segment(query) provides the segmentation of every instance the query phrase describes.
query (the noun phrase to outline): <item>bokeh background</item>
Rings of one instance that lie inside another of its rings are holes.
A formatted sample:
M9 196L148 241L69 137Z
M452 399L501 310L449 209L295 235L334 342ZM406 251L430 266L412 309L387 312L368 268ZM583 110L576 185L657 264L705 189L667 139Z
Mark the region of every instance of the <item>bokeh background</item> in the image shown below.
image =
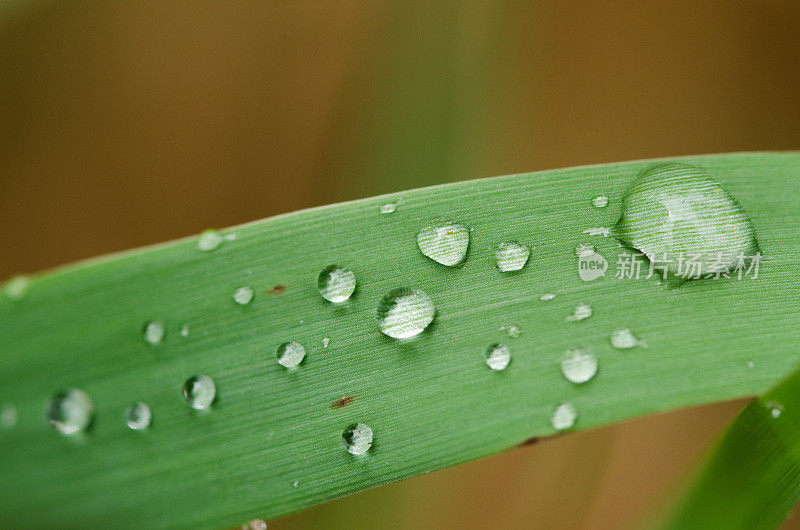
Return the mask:
M800 146L800 10L798 2L705 0L607 2L417 1L118 2L0 0L0 277L45 269L75 260L188 235L303 208L409 188L485 176L638 158L742 150L792 149ZM271 529L340 528L618 528L638 523L659 507L743 404L736 402L676 412L561 438L346 498L270 523Z

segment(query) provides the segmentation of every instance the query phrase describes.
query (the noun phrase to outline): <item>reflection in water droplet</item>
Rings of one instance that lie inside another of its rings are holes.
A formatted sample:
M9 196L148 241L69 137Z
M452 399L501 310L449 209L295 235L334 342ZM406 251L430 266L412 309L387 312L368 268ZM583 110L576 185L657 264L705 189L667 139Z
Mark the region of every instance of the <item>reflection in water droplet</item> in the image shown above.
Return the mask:
M145 430L150 426L152 419L152 415L151 410L148 405L142 402L135 402L126 409L125 414L126 423L129 428L133 430Z
M184 399L190 407L196 410L206 410L210 408L216 397L216 388L215 384L211 378L205 375L199 375L189 378L185 383L183 389Z
M267 530L267 523L260 519L256 519L243 523L241 526L241 530Z
M70 388L63 391L58 392L51 397L46 407L46 416L50 424L58 431L63 434L68 435L87 430L94 416L94 408L93 403L89 396L81 390L76 388Z
M511 355L510 348L501 344L494 344L489 347L486 353L486 364L494 371L501 371L506 369L510 363L511 359Z
M618 349L631 349L641 344L641 341L638 340L628 328L624 328L622 329L616 330L612 333L611 340L612 346Z
M143 337L146 342L152 345L157 345L162 342L166 334L166 327L163 321L157 320L146 322L143 331Z
M552 300L556 298L556 294L554 293L546 293L542 295L541 294L540 300L543 301L548 301Z
M561 369L562 373L567 380L573 383L578 384L584 383L592 379L596 374L598 370L598 359L588 350L575 349L567 351L561 362Z
M342 436L344 445L347 451L354 455L363 455L367 453L372 446L373 442L373 432L370 427L363 423L356 423L348 426L344 431Z
M384 296L378 306L377 313L381 331L388 336L397 339L408 339L416 336L426 329L435 318L435 307L433 301L425 292L415 289L399 288L391 291Z
M26 294L30 285L30 279L25 276L16 276L5 283L2 288L2 292L10 299L16 301L21 300Z
M572 315L565 316L565 321L570 322L576 322L584 320L592 316L593 315L593 311L592 307L588 304L579 304L574 310Z
M627 246L641 251L662 274L680 281L701 277L706 274L725 275L740 265L744 266L760 254L754 227L744 210L728 192L703 169L680 163L666 163L645 170L622 197L622 216L613 229L613 235Z
M522 331L518 326L514 325L504 325L499 328L499 331L505 332L509 336L513 338L517 338L521 335Z
M340 303L349 299L355 290L356 286L356 279L354 273L349 269L335 265L330 265L321 271L318 278L318 289L323 298L334 303Z
M12 404L8 403L3 403L5 404L0 405L0 429L10 429L14 427L17 423L18 415L16 407Z
M278 364L287 368L295 368L303 361L306 355L306 351L302 344L295 342L282 343L278 348L277 353Z
M512 240L499 244L495 253L495 257L498 269L503 272L509 272L518 271L522 269L528 261L530 254L530 249L517 241Z
M566 430L573 427L576 421L578 415L577 411L573 405L569 403L562 403L556 407L551 418L551 426L558 431Z
M440 222L425 226L419 232L417 238L418 246L423 255L445 266L455 266L462 262L466 255L470 238L470 231L462 225L448 222Z
M608 205L609 201L608 197L602 195L596 197L592 199L592 205L597 208L604 208Z
M200 234L197 243L198 249L205 252L214 251L219 247L223 240L223 238L217 230L209 229Z
M244 286L236 289L233 295L233 298L236 303L243 306L249 304L253 301L254 297L254 291L252 287L248 286Z

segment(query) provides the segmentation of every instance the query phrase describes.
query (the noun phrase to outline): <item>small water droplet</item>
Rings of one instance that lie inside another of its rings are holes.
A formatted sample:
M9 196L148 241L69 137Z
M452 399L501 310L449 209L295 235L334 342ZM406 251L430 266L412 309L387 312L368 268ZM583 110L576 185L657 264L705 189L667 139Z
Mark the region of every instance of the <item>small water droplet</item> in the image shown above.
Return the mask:
M180 330L179 332L182 337L188 337L190 333L190 328L188 324L185 324L181 325Z
M576 421L578 414L576 408L570 403L563 403L558 405L554 411L551 418L551 426L558 431L569 429L573 427Z
M152 413L150 407L146 404L142 402L135 402L126 409L125 414L126 425L133 430L145 430L150 426L152 419Z
M278 347L277 354L278 364L287 368L295 368L303 361L306 355L306 351L302 344L295 342L287 342L282 344Z
M387 203L380 206L380 210L379 210L381 214L390 214L395 212L397 208L398 204L396 203Z
M628 328L622 328L614 331L611 336L611 342L612 346L618 349L630 349L642 344L633 334Z
M766 406L769 410L771 417L777 419L783 414L784 410L784 406L780 403L776 401L770 401L766 403Z
M327 348L329 346L330 342L331 339L328 337L326 337L322 339L322 342L323 348Z
M229 233L223 236L224 240L229 241L233 241L237 239L237 235L234 231L233 233Z
M514 325L504 325L499 328L499 331L506 333L509 336L513 338L517 338L521 335L522 331L518 326Z
M575 251L575 255L579 257L587 257L592 255L597 251L593 245L587 245L581 244L576 247Z
M250 304L253 301L255 293L252 287L248 286L243 286L236 289L233 295L233 298L236 303L243 306Z
M161 343L165 337L166 333L166 327L163 321L156 320L146 322L143 331L143 335L144 339L148 344L157 345Z
M81 390L76 388L70 388L63 391L58 392L51 397L47 405L46 412L47 420L56 430L65 435L73 434L87 429L91 423L94 415L94 408L93 403L89 396Z
M593 315L593 311L592 307L588 304L580 304L576 306L572 314L565 317L565 321L570 322L576 322L584 320L592 316Z
M751 259L760 254L753 225L742 207L722 186L703 169L680 163L665 163L645 170L624 194L622 201L622 215L613 229L613 235L627 246L641 251L668 280L668 276L681 281L700 277L699 273L713 272L719 274L727 273L737 266L740 255ZM686 261L692 259L691 265Z
M748 368L753 369L755 365L753 361L749 361L747 364Z
M296 488L299 486L299 481L297 480L295 480L292 484L293 487Z
M592 200L592 205L597 208L604 208L608 205L609 201L609 197L602 195L595 197Z
M25 297L30 285L30 279L25 276L16 276L5 283L2 288L2 292L11 300L18 301Z
M256 519L243 523L241 526L241 530L267 530L267 523L260 519Z
M363 423L356 423L348 426L344 431L342 437L345 448L350 453L358 456L366 454L372 446L373 442L373 430L367 425Z
M201 233L197 241L197 248L202 251L207 252L214 251L221 245L223 238L216 229L210 229Z
M17 424L18 415L16 407L12 404L8 403L3 403L5 404L0 405L0 428L5 430L13 428Z
M460 264L465 258L469 244L470 232L464 225L448 222L438 222L423 227L419 232L417 238L418 246L423 255L445 266L454 266Z
M486 364L494 371L501 371L507 368L511 361L511 355L510 348L501 344L494 344L489 347L486 353Z
M190 378L186 381L183 387L183 395L185 400L190 407L196 410L205 410L209 409L216 398L216 387L214 381L209 377L205 375L198 375Z
M321 271L318 278L318 289L323 298L333 303L341 303L349 299L355 290L356 286L356 279L354 273L349 269L335 265L330 265Z
M612 228L608 227L598 227L596 228L584 229L582 233L592 236L610 237Z
M432 299L424 292L417 289L399 288L391 291L384 296L378 305L377 314L381 331L388 336L397 339L407 339L417 336L428 327L435 317L435 307Z
M598 370L598 359L588 350L575 349L566 352L561 362L561 369L562 373L567 380L573 383L578 384L584 383L592 379L596 374Z
M542 295L541 294L540 300L543 301L548 301L552 300L556 298L556 294L554 293L546 293Z
M512 272L521 270L526 264L530 256L530 248L514 240L504 242L498 245L495 253L495 257L498 269L502 272Z

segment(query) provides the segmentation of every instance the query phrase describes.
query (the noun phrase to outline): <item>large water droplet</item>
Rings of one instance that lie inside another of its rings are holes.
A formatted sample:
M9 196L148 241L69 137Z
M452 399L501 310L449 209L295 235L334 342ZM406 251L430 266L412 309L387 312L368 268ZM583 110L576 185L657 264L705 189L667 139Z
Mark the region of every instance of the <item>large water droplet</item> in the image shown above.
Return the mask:
M527 262L530 256L530 248L516 241L507 241L498 245L495 253L495 257L498 269L503 272L512 272L521 270Z
M592 205L597 208L604 208L608 205L609 201L608 197L603 195L599 195L601 196L597 196L592 199Z
M197 246L199 250L206 252L214 251L220 246L223 241L223 236L216 230L210 229L201 233L197 241Z
M318 289L323 298L334 303L340 303L349 299L355 290L356 286L356 279L354 273L349 269L335 265L330 265L321 271L318 278Z
M739 265L742 258L749 262L760 254L753 225L744 210L730 194L703 169L680 163L666 163L645 170L622 197L622 215L613 229L613 235L627 246L639 250L651 261L653 268L661 273L665 280L672 278L681 281L700 277L705 274L726 274Z
M381 331L388 336L397 339L408 339L416 336L426 329L435 318L435 307L432 299L423 291L416 289L399 288L391 291L383 297L377 308L377 313Z
M0 428L5 430L13 428L16 425L18 417L17 408L13 404L5 403L0 406Z
M216 397L216 387L214 381L209 377L205 375L198 375L190 378L186 381L183 387L183 395L185 400L190 407L196 410L206 410L210 408Z
M166 334L166 327L163 321L157 320L146 322L143 331L143 337L146 342L152 345L157 345L162 342Z
M142 402L136 402L128 407L125 412L125 419L128 427L133 430L145 430L150 426L152 419L152 413L150 407L146 404Z
M576 408L570 403L563 403L558 405L554 411L551 418L551 426L558 431L566 430L573 427L576 421L578 414Z
M501 371L507 368L511 360L511 355L510 348L501 344L494 344L489 347L486 353L486 364L494 371Z
M280 345L277 350L277 357L279 365L289 368L295 368L303 361L306 355L306 351L303 345L297 342L287 342Z
M254 300L255 293L252 287L248 286L244 286L238 288L234 291L233 298L236 303L243 306L250 304Z
M417 238L418 246L423 255L445 266L455 266L462 262L466 255L470 240L469 229L459 224L448 222L440 222L427 225L419 231Z
M76 388L70 388L63 391L58 392L52 396L47 405L46 412L47 419L52 426L62 434L68 435L86 430L90 425L94 415L94 408L93 403L89 396L81 390Z
M618 349L631 349L641 344L641 341L639 341L628 328L622 328L614 331L611 336L611 342L612 346Z
M344 445L347 451L354 455L363 455L367 453L372 446L373 442L373 431L369 426L363 423L356 423L348 426L344 431L342 437Z
M567 380L573 383L578 384L584 383L592 379L596 374L598 370L598 360L590 351L586 350L577 349L567 351L564 356L561 362L561 369L562 373Z
M10 299L16 301L20 300L24 297L28 290L30 285L30 279L25 276L18 276L11 279L4 284L1 291Z
M588 304L579 304L574 310L572 314L565 317L565 321L570 322L576 322L584 320L592 316L593 315L593 311L592 307Z

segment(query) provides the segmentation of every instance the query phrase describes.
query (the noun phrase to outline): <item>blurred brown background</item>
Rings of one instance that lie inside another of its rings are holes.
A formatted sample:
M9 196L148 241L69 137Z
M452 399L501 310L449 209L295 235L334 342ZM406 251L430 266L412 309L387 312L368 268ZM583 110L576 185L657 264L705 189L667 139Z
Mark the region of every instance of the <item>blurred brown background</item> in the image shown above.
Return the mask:
M152 243L308 207L407 188L490 175L637 158L724 151L798 148L800 144L800 3L752 1L597 2L380 1L162 2L67 2L8 0L0 4L0 213L4 250L0 255L0 277L39 270L86 257ZM408 528L614 528L633 524L657 508L742 404L729 403L660 416L562 438L337 501L270 524L271 528L403 527Z

